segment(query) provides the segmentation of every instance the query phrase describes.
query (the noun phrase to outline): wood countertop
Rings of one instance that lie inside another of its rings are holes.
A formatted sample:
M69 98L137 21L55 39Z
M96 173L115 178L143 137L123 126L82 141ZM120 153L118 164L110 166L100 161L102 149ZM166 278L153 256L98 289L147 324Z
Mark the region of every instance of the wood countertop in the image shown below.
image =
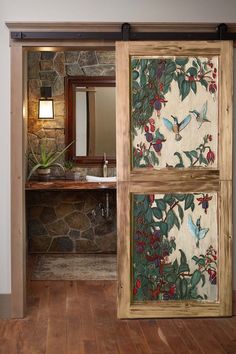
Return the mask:
M25 190L83 190L104 189L116 189L116 182L95 182L79 181L60 179L53 179L55 180L43 181L36 181L38 180L27 181L25 186Z

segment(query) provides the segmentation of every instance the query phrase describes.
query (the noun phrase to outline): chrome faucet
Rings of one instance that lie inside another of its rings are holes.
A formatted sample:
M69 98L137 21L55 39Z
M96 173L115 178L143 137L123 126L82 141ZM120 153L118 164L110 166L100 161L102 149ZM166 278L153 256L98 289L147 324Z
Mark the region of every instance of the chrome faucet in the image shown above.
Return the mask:
M106 153L104 153L104 157L103 172L103 177L108 177L108 160L106 158Z

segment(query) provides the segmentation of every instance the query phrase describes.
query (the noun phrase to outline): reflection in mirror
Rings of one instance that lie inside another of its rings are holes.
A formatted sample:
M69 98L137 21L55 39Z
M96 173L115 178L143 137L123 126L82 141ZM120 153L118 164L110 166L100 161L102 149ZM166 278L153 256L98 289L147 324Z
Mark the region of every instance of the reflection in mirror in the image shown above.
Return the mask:
M68 143L75 140L75 142L69 151L68 158L78 163L86 164L99 164L103 162L103 156L105 152L109 162L115 164L116 146L116 137L115 122L116 118L115 111L115 78L106 76L80 76L76 77L70 77L66 78L67 112L67 130L66 134Z
M77 89L76 94L76 155L79 156L87 156L87 116L88 112L87 107L87 93L84 88L80 89Z
M76 87L76 117L75 121L76 127L76 156L97 156L102 155L105 153L110 156L115 156L115 148L116 144L115 137L115 87Z

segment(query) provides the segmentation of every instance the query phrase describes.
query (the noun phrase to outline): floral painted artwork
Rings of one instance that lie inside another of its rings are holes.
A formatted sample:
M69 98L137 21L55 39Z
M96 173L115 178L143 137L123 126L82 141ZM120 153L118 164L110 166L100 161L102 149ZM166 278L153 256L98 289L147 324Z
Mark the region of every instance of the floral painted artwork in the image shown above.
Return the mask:
M218 57L209 58L199 57L157 57L153 58L131 57L131 103L132 161L133 168L141 168L145 167L159 169L167 167L183 168L192 167L217 167L218 125Z
M179 194L133 194L133 203L132 276L133 302L144 301L188 300L199 301L217 301L217 269L218 247L217 212L217 193L195 193Z

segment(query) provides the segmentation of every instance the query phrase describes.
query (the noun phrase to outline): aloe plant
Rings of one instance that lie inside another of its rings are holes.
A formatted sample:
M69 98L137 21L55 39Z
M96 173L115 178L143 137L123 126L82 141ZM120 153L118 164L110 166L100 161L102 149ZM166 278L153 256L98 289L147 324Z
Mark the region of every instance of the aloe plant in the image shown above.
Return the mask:
M66 162L65 160L64 167L67 171L72 171L75 166L76 166L74 162L72 161L74 160L67 160Z
M30 144L31 156L29 154L29 158L33 163L34 165L31 170L28 176L28 180L29 180L33 173L38 169L45 169L49 168L53 166L57 166L61 168L64 172L64 168L63 165L57 162L56 162L65 152L74 142L73 140L72 142L65 147L62 151L52 151L48 152L47 153L45 144L41 144L41 153L39 159L36 155L33 150L31 145Z

